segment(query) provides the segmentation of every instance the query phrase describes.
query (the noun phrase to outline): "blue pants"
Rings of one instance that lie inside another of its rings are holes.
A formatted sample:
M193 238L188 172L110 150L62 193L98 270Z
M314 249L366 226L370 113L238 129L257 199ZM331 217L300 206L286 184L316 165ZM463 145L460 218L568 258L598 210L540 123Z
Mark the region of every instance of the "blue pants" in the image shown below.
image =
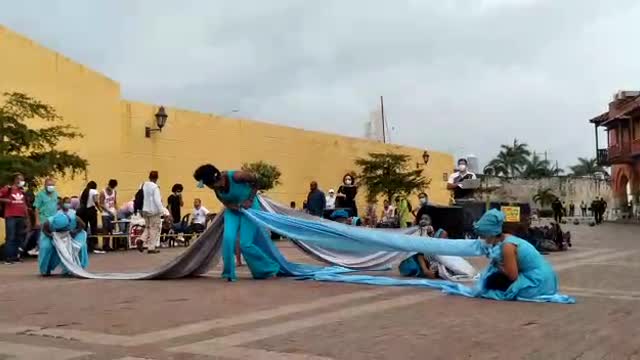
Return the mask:
M276 275L279 271L279 265L272 259L265 254L259 247L254 244L255 237L261 235L256 225L249 219L237 211L226 209L224 212L224 224L222 252L223 260L223 268L222 277L232 281L237 280L235 268L235 254L236 242L239 235L241 253L245 259L254 279L265 279Z
M26 236L26 218L22 217L9 217L5 219L5 258L8 261L14 261L18 260L18 255L19 247L24 243Z

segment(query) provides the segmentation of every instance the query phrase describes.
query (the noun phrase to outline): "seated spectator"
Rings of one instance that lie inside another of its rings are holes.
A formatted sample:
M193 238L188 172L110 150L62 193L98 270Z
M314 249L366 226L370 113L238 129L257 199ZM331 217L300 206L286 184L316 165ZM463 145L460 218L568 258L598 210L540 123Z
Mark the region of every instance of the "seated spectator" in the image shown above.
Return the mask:
M191 219L191 223L189 227L188 233L198 233L204 231L206 226L207 220L207 216L209 215L209 211L204 207L203 207L200 198L195 198L194 201L194 208L192 212Z
M355 216L350 218L347 210L340 209L342 210L336 210L330 215L330 219L337 222L347 225L360 226L362 226L362 221L359 217Z
M395 213L395 209L390 203L388 200L384 200L383 206L383 210L381 216L381 223L386 224L393 224L396 222Z
M132 200L125 203L118 209L117 218L121 220L129 220L134 213L134 201ZM128 233L129 225L128 221L119 223L119 228L120 232L124 233Z

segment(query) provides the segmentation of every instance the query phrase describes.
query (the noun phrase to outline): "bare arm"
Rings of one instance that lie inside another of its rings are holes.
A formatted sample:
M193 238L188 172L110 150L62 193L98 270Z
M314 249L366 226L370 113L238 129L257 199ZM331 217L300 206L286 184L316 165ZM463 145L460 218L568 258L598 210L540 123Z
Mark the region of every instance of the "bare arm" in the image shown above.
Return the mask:
M245 171L238 171L233 174L233 180L237 182L247 183L256 185L255 184L257 183L257 179L255 175L253 173Z
M512 281L514 281L518 278L519 272L517 261L517 248L514 244L507 243L503 245L503 265L502 270L507 277Z
M430 279L438 279L437 275L432 271L430 269L430 264L422 254L419 254L417 257L419 265L422 271L425 276L426 277Z
M77 228L77 229L81 230L85 230L86 229L86 225L83 220L79 217L76 216Z

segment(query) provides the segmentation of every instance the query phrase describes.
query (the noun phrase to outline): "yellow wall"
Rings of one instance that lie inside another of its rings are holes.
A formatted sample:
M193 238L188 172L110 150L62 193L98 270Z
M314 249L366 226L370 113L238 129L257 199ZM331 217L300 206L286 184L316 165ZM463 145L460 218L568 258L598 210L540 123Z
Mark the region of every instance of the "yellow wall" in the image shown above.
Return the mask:
M1 26L0 27L0 81L0 92L17 91L26 93L54 106L67 123L77 126L85 137L61 146L79 153L90 161L90 167L86 178L59 181L58 188L65 195L79 194L86 180L95 180L102 188L111 177L119 180L120 201L133 196L134 190L152 169L160 171L160 185L166 197L173 183L182 183L185 187L185 200L190 203L192 198L201 197L210 210L220 208L209 192L196 189L191 174L198 165L210 162L222 169L237 169L245 162L263 160L278 166L282 172L282 185L269 192L272 197L284 203L295 200L300 206L308 190L308 183L313 180L318 181L322 189L337 188L345 172L356 170L353 160L370 152L396 151L412 155L416 162L422 162L422 149L404 147L275 125L242 119L233 119L185 110L168 108L169 121L161 133L153 133L151 138L144 138L144 127L153 125L158 106L121 99L120 85L112 80ZM424 174L433 179L429 193L433 202L446 203L449 197L442 175L453 166L453 159L449 154L430 152L431 158ZM361 206L364 195L363 190L360 199Z

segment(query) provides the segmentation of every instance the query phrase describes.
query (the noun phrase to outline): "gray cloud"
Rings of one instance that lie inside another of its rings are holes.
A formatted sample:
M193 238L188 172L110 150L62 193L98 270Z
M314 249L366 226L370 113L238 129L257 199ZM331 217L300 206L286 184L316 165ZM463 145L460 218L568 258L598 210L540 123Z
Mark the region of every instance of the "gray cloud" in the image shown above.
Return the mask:
M74 0L5 2L0 13L0 22L121 82L125 97L221 114L238 107L242 116L304 128L362 137L363 124L377 104L379 95L384 95L394 142L449 151L459 155L472 152L487 162L500 145L517 137L539 152L546 151L563 166L572 164L577 156L593 156L593 130L586 120L604 110L614 90L639 88L638 50L631 44L640 34L640 4L631 0L618 0L608 4L595 0L546 0L350 1L179 1L90 1Z

